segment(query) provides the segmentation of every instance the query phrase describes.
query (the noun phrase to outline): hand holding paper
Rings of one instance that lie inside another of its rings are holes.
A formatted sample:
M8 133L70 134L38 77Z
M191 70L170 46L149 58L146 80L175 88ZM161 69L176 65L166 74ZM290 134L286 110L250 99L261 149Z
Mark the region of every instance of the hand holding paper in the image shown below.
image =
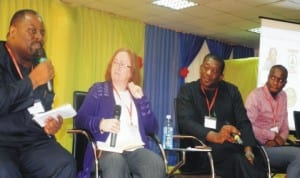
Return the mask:
M63 123L63 118L59 115L58 114L57 118L50 117L47 119L46 119L44 128L44 132L48 135L55 135L60 129Z
M66 104L61 106L46 112L36 114L35 116L34 114L33 120L34 120L42 127L46 126L45 125L46 120L50 117L53 117L55 120L60 115L63 119L68 118L74 117L76 115L76 111L74 109L71 105L72 104Z

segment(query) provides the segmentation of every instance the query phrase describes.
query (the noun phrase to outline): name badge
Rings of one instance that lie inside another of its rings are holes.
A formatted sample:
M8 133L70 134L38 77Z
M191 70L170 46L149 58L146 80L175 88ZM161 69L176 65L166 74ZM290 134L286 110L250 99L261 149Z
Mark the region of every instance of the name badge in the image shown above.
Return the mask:
M214 129L216 129L216 120L218 120L214 117L209 116L205 116L204 119L205 119L204 122L204 127Z
M279 131L279 130L277 126L273 127L269 130L276 133L280 132Z
M35 115L35 114L45 112L44 108L40 100L36 100L33 105L34 106L32 106L27 109L30 114Z

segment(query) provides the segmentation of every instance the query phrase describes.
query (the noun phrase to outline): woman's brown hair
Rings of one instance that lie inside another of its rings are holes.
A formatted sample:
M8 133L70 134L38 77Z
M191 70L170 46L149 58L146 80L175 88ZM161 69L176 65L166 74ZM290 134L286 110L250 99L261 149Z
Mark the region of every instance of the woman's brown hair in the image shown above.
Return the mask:
M131 81L138 85L141 85L140 66L139 68L138 57L132 50L131 50L127 48L121 48L116 51L115 52L111 58L109 62L106 70L105 79L106 81L110 81L112 80L111 76L111 72L112 64L114 60L116 55L120 52L125 52L128 54L130 61L131 65L130 70L132 75L130 80L129 82Z

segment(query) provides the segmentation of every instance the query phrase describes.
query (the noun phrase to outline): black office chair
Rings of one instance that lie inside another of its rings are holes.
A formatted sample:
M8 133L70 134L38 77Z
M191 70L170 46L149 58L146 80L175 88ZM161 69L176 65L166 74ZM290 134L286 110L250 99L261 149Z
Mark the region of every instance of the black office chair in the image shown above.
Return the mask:
M181 164L177 165L175 165L179 167L179 173L173 174L174 172L171 170L168 175L173 175L176 177L193 177L191 178L209 177L214 178L221 177L215 174L214 163L212 156L211 151L207 151L209 152L201 152L203 153L198 152L197 155L201 154L202 156L203 154L203 159L199 160L191 159L193 156L190 155L195 155L195 152L179 152L178 157L182 162ZM175 123L176 131L177 129L179 135L176 135L173 137L179 141L179 147L182 148L193 148L197 147L206 148L212 149L211 148L206 146L203 141L193 136L187 135L183 135L180 130L177 123L176 102L177 98L175 98L173 102L173 105L175 113ZM207 164L196 171L192 170L189 169L192 167L197 167L200 165L205 165L201 163L204 161L210 163L208 164Z
M90 135L88 131L81 129L77 129L75 125L75 122L73 122L73 129L69 129L66 133L72 133L73 135L73 140L72 153L76 161L77 165L77 172L81 171L83 169L83 165L84 157L87 146L90 143L92 145L95 159L95 178L99 178L98 163L98 159L100 152L96 149L96 145L94 141L92 136ZM73 94L73 107L77 112L83 102L85 97L87 94L87 92L81 91L74 91Z
M293 111L294 120L295 128L296 143L298 143L299 145L300 139L300 111Z

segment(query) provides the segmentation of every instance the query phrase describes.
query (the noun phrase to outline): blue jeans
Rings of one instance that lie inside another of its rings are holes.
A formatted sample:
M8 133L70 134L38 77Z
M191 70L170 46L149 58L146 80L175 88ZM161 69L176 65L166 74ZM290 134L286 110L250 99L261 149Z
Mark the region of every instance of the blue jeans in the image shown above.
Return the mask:
M288 146L282 146L278 147L265 147L265 148L270 160L271 167L287 169L287 177L290 178L296 178L300 177L300 147Z
M102 176L105 178L130 178L132 174L133 178L163 178L166 176L165 169L163 161L161 157L155 153L145 148L141 148L134 151L126 151L120 155L120 153L104 152L101 156L99 162L99 168L102 172Z

